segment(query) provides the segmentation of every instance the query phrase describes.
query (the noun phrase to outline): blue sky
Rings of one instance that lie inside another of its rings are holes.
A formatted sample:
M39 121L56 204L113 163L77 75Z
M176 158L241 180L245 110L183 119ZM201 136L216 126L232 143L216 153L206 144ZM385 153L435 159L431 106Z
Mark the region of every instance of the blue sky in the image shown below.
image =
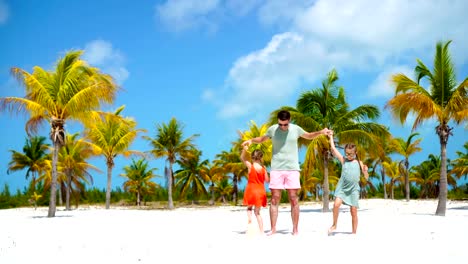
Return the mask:
M465 14L468 9L468 2L461 0L444 1L426 0L413 1L399 0L365 1L311 0L276 0L272 1L252 0L174 0L166 1L78 0L22 1L0 0L0 97L24 95L23 90L9 73L10 67L19 67L30 72L35 65L51 70L56 60L69 50L80 49L85 51L83 58L106 73L110 73L123 88L110 110L126 104L123 114L135 118L139 128L147 129L146 135L154 136L156 124L166 123L174 116L184 125L184 135L201 134L195 142L202 151L204 158L213 160L216 154L230 149L230 142L237 139L236 129L246 130L251 120L261 124L266 121L270 112L284 105L294 106L301 92L320 86L321 81L332 68L337 69L340 79L338 83L344 87L352 107L370 103L378 106L382 113L379 122L390 127L393 134L407 139L411 126L400 126L383 107L394 92L388 78L393 74L401 72L411 76L418 57L431 68L436 41L454 40L450 47L459 80L468 77L468 19ZM24 123L27 117L15 116L2 112L0 116L1 139L0 144L0 190L6 182L12 190L25 186L24 171L6 175L11 149L21 151L25 141ZM429 154L440 154L440 145L434 131L435 122L428 121L416 131L421 134L423 151L410 160L414 165L426 159ZM455 158L455 151L460 150L468 138L465 127L456 127L447 147L448 158ZM117 157L112 186L121 186L123 180L119 175L130 160ZM106 174L94 173L94 186L104 189ZM138 138L131 149L146 151L150 149L148 142ZM159 174L163 174L163 161L151 160L150 165L157 168ZM91 162L102 170L106 170L103 158L96 158ZM77 132L78 125L69 122L66 128L71 132ZM47 136L47 127L40 134Z

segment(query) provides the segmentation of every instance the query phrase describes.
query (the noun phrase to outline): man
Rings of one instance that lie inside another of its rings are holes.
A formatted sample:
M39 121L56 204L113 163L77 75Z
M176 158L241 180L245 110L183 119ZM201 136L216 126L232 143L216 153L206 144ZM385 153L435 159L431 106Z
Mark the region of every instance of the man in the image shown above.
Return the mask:
M287 190L289 200L291 207L291 214L293 226L293 235L297 235L300 210L298 200L298 192L301 188L300 183L300 174L298 144L298 138L301 137L309 140L321 135L327 135L330 131L326 128L316 132L307 132L302 128L294 124L290 123L290 112L283 110L277 113L278 123L269 127L265 135L242 142L242 146L248 146L252 143L258 144L270 139L272 140L273 152L271 165L270 180L269 188L272 194L270 205L270 214L271 230L268 235L276 234L276 225L278 214L278 208L281 198L281 194L283 189Z

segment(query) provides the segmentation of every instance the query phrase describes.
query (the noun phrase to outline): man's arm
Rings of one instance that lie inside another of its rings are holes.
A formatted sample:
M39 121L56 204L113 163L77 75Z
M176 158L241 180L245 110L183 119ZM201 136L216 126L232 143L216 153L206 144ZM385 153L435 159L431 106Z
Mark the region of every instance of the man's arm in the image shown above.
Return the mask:
M253 143L259 144L271 138L269 137L265 135L263 136L262 136L254 138L247 140L242 143L242 146L250 146L252 142Z
M330 133L328 132L331 131L327 128L325 128L319 131L313 132L307 132L300 136L302 137L309 140L313 139L318 136L322 135L326 135Z

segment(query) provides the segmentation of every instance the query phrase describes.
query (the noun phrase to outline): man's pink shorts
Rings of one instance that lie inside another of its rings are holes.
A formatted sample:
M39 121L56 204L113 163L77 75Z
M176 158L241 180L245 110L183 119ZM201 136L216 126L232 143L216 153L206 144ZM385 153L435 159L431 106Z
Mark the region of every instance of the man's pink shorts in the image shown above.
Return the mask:
M298 171L286 170L274 170L270 172L270 178L269 189L299 189L301 188L300 183L300 172Z

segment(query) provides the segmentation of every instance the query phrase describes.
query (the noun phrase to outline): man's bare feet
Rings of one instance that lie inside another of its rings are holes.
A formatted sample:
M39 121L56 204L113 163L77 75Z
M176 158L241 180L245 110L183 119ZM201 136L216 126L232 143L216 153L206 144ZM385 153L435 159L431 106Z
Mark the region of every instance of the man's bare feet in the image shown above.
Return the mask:
M332 235L335 230L336 230L336 226L331 226L328 230L328 236Z
M272 230L266 233L267 236L271 236L275 234L276 232L276 230Z
M293 231L292 234L293 236L297 236L299 234L298 231Z

